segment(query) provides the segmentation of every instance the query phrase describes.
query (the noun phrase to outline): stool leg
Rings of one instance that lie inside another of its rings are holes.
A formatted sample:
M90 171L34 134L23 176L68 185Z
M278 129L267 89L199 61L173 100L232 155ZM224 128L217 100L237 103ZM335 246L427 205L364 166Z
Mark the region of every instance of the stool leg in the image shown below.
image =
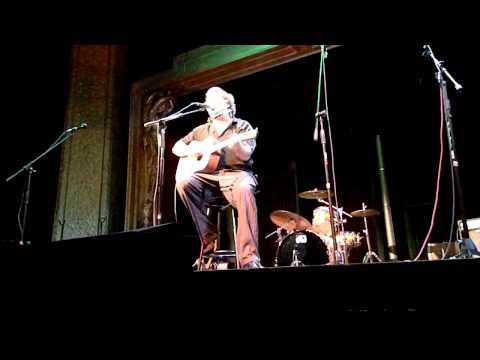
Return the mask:
M219 249L217 248L221 248L222 229L221 228L221 213L223 213L219 210L218 209L217 216L217 232L218 236L217 237L217 243L215 247L215 251Z
M233 229L233 233L235 248L235 254L237 269L239 269L240 268L238 252L237 241L237 231L236 226L235 211L233 207L231 207L232 217Z
M203 265L203 252L204 246L203 241L201 244L199 257L198 260L198 267L197 271L202 271L204 270Z

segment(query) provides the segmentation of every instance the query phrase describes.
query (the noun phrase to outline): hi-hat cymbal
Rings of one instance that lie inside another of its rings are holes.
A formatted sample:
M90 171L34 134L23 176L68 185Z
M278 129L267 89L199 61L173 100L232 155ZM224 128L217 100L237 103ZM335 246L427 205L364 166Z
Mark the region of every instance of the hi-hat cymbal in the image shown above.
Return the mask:
M273 223L279 227L288 231L298 230L302 231L311 228L311 223L303 217L295 213L283 210L278 210L270 213L270 218Z
M350 214L354 217L366 217L377 216L381 213L380 212L374 209L367 209L363 210L360 210L354 211Z
M315 189L315 190L306 191L299 194L297 195L301 198L306 199L311 199L316 200L321 199L325 199L328 197L327 192L326 190L319 190Z

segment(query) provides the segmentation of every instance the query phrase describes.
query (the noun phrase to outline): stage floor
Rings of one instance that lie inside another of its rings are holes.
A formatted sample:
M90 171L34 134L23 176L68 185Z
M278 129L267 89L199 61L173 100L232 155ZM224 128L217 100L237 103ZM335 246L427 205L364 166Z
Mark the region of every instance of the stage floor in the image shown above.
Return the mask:
M196 272L193 275L195 285L206 284L220 293L235 296L239 291L244 292L248 289L269 302L279 302L288 307L298 302L307 308L313 306L355 311L370 310L393 310L398 309L410 311L425 310L443 310L466 306L475 307L480 281L480 259L459 259L428 261L403 261L363 264L307 266L301 267L285 267L244 270L238 269Z
M64 297L65 288L78 295L91 294L108 297L113 296L141 298L153 298L159 301L168 301L173 308L182 303L182 309L195 309L197 302L206 302L217 311L230 311L238 306L267 306L275 311L302 311L306 317L310 311L327 311L333 309L344 311L394 310L411 311L427 310L440 312L454 308L470 309L475 310L478 306L480 259L458 259L427 261L402 261L366 264L330 265L295 267L283 267L246 270L239 269L195 272L191 268L193 252L191 244L197 240L172 229L160 235L156 232L137 232L107 235L91 238L66 240L42 247L4 248L0 252L0 278L6 289L9 285L41 293L50 292Z

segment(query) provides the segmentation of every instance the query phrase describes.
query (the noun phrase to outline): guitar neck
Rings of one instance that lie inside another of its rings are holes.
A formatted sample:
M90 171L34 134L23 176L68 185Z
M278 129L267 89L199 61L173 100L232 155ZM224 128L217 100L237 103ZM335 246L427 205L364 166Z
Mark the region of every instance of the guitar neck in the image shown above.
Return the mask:
M257 135L257 129L246 132L238 134L239 136L239 140L247 140L255 138ZM230 142L230 138L213 145L210 149L210 152L213 153L218 151L227 146L228 146L229 142Z
M213 153L218 151L222 149L228 145L229 143L229 139L228 139L214 145L210 148L210 152Z

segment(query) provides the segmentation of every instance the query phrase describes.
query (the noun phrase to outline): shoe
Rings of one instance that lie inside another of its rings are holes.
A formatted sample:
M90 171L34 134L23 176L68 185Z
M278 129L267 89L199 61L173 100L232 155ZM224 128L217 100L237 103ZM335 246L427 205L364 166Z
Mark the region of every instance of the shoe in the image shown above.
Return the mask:
M210 255L214 253L217 249L217 245L218 241L214 240L204 244L203 252L202 253L203 259L197 258L192 266L193 271L208 270L211 268L213 258L209 258L207 262L205 264L205 257Z
M259 260L254 260L246 264L241 268L243 269L256 269L263 268Z
M211 257L206 263L205 260L202 260L199 258L198 257L192 265L192 270L195 271L204 271L213 270L214 268L213 264L213 260Z
M200 266L200 260L198 257L192 265L192 270L197 271L199 270Z
M213 241L208 243L207 242L204 246L203 251L203 256L209 255L215 252L217 248L217 241Z

